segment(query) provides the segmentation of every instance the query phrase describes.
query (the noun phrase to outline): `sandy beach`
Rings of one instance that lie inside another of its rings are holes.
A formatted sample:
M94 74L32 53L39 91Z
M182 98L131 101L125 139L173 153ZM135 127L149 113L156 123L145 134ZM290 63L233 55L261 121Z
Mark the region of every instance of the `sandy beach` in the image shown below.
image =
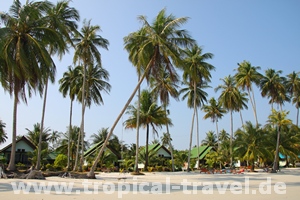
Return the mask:
M245 200L254 198L263 199L299 199L300 189L300 167L293 169L284 169L277 173L271 173L257 172L253 173L247 172L243 174L201 174L193 172L177 172L173 173L169 172L164 172L146 173L142 176L133 176L129 174L113 173L101 173L97 175L97 179L78 179L54 177L48 177L44 180L5 179L0 179L0 199L44 200L67 200L71 199L74 200L78 199L91 200L103 198L116 199L151 199L155 198L158 200L162 199L183 200L186 198L190 199L209 198L209 200L218 199L231 199L229 200L241 199Z

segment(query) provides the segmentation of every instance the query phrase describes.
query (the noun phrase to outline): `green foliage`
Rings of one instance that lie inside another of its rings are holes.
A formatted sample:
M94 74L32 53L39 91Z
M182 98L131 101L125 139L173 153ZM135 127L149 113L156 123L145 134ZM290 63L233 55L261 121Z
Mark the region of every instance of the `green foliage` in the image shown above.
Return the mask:
M56 158L54 162L54 167L57 168L64 168L67 164L67 159L68 159L66 155L62 154L59 154Z

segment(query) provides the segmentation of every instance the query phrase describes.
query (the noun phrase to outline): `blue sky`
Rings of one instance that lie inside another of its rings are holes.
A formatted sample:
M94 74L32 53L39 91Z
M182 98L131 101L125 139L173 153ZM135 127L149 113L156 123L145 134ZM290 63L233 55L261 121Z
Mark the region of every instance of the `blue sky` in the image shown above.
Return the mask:
M79 10L81 17L80 26L83 19L91 19L92 25L99 24L102 30L100 35L110 41L109 51L101 49L103 67L109 71L112 88L110 95L103 94L104 105L92 107L86 110L85 123L86 139L103 127L111 127L133 90L137 82L136 70L128 60L128 54L124 49L123 38L131 32L138 30L141 26L136 17L140 15L145 15L150 23L161 9L166 8L168 14L172 14L178 17L190 17L189 21L183 28L188 30L190 34L203 48L204 52L214 53L214 58L208 61L216 67L216 71L212 72L212 89L208 89L208 98L220 96L212 90L221 83L220 79L230 74L234 74L234 70L239 62L245 60L250 61L253 66L261 66L261 73L270 68L283 71L283 76L295 71L300 71L300 0L242 0L184 0L111 0L107 1L99 0L73 0L70 5ZM45 121L45 126L60 132L65 132L68 125L70 100L62 97L58 90L58 81L71 63L73 56L71 51L60 61L55 58L57 69L56 84L50 85L47 102ZM170 130L173 140L173 144L176 149L188 149L192 114L192 110L188 109L185 101L172 101L169 108L171 112L170 116L174 125ZM42 105L42 100L39 96L35 96L28 101L28 106L21 102L18 108L17 135L27 134L26 128L32 129L34 124L41 121ZM6 123L6 128L9 138L7 143L0 145L1 149L11 141L12 115L13 107L12 103L13 99L0 88L0 119ZM265 124L270 111L270 106L267 99L261 97L259 90L256 87L255 92L256 97L259 123ZM121 123L129 117L124 115L115 129L114 133L127 144L135 143L135 130L124 130ZM215 125L209 120L202 120L204 112L199 112L200 139L203 139L209 130L215 131ZM73 124L79 126L81 119L81 106L76 102L73 111ZM230 122L228 113L219 122L219 129L230 131ZM296 117L296 112L293 105L287 103L283 108L290 111L289 117L295 121ZM248 110L243 111L244 120L254 121L252 110L249 102ZM1 0L0 11L7 11L14 0ZM241 126L239 115L234 114L234 130ZM145 130L141 129L140 134L140 145L145 145ZM196 145L196 137L194 133L193 145ZM163 129L159 131L159 138L165 130ZM56 4L56 0L50 0ZM147 84L143 84L144 89Z

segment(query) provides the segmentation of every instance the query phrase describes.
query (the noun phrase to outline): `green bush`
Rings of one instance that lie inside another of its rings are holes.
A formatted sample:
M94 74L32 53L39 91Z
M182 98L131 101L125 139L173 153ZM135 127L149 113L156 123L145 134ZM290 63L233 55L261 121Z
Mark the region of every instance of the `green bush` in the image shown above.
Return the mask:
M54 162L54 167L59 170L64 168L67 164L68 160L67 162L68 159L67 156L63 154L59 154L56 158Z

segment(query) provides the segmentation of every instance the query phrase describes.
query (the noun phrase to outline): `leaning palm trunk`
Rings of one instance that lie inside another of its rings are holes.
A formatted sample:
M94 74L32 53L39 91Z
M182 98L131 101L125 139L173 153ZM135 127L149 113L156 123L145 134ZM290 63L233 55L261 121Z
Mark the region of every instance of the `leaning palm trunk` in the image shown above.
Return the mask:
M96 168L98 161L99 163L100 158L102 155L112 134L117 124L126 110L128 106L131 102L144 79L145 78L148 71L149 70L152 63L152 60L151 60L145 70L143 74L143 75L139 81L132 94L131 95L123 108L117 118L110 130L109 135L108 133L107 137L104 142L101 149L100 150L92 166L89 173L88 172L88 177L93 178L95 178L95 176L94 172Z
M41 162L42 140L44 125L44 120L46 104L47 95L48 83L48 79L46 78L45 88L44 95L43 107L42 112L42 116L40 128L39 142L38 147L38 151L37 162L36 169L39 170L40 170L41 166Z
M139 148L139 131L140 121L139 123L140 115L140 85L138 88L138 99L137 114L137 121L136 130L137 128L136 137L136 150L135 165L135 172L137 173L139 172L138 165ZM138 80L140 80L140 73L139 71Z
M252 88L252 87L251 85L249 90L248 88L248 95L252 106L254 115L256 122L256 126L258 126L258 121L256 108L256 104L254 96L254 92ZM251 90L252 95L251 97L250 92Z
M18 98L18 94L15 88L14 95L14 100L13 115L13 119L12 136L12 143L10 159L9 166L8 164L7 170L12 171L16 170L15 165L15 161L16 143L16 133L17 115Z
M298 128L299 115L299 107L297 107L297 112L296 121L296 125Z

